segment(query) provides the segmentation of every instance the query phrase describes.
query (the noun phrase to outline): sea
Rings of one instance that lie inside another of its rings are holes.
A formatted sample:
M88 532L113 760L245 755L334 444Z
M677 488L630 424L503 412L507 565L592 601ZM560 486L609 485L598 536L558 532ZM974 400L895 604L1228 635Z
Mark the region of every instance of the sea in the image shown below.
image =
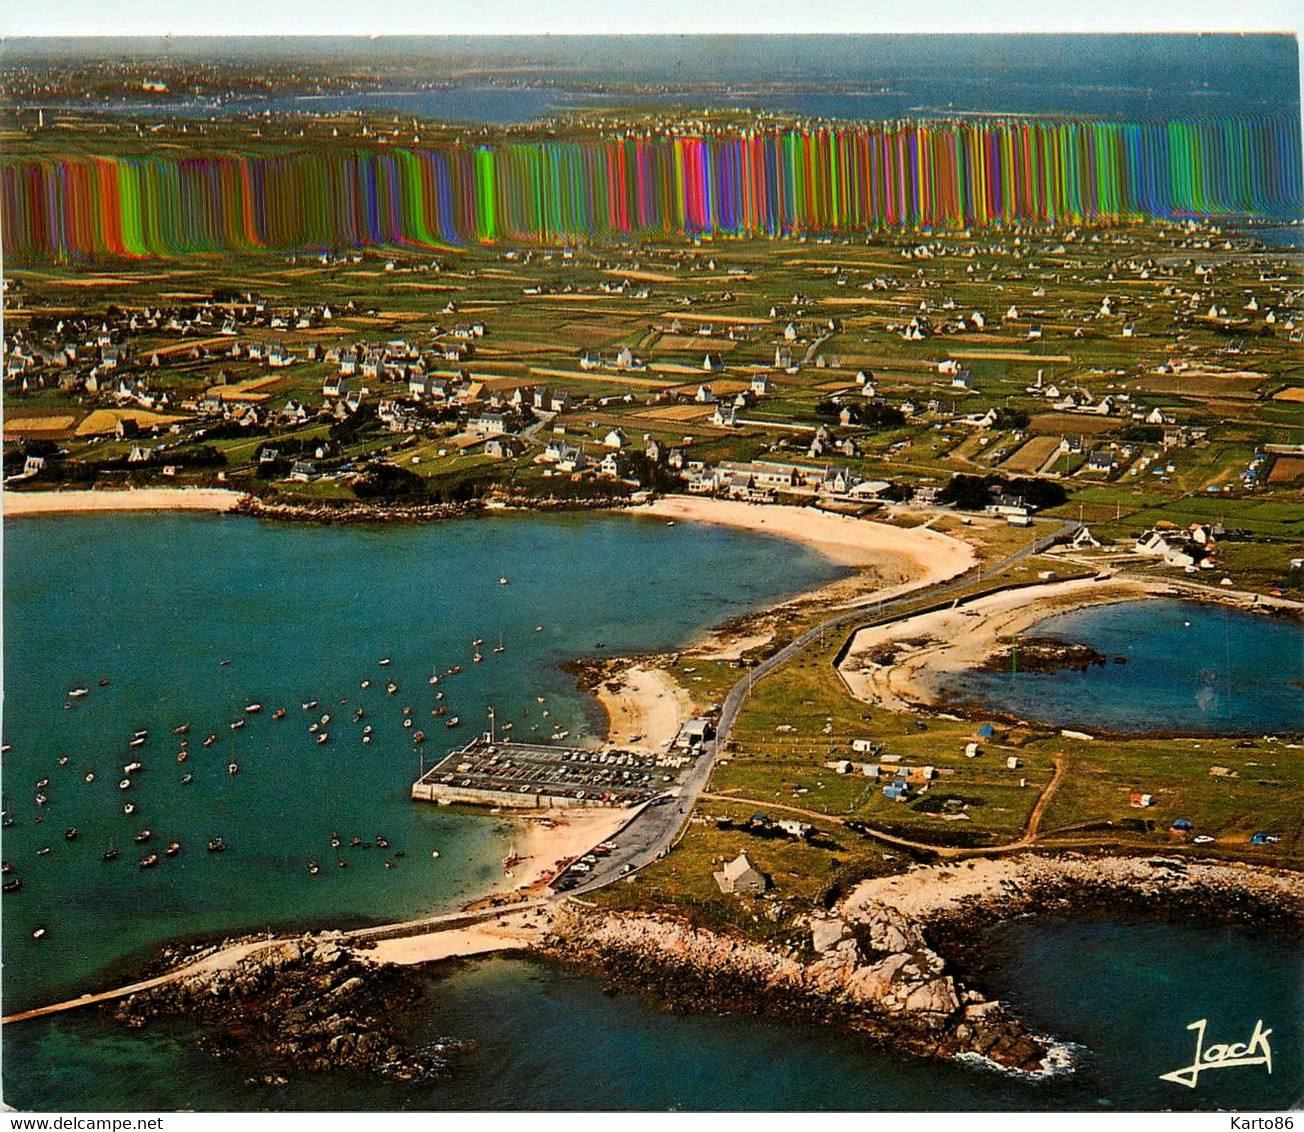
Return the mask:
M220 60L273 74L310 60L312 72L362 72L375 81L362 88L248 96L141 98L97 104L101 110L210 116L301 113L388 112L450 122L524 124L595 109L635 112L660 107L731 109L855 121L979 114L1124 119L1265 117L1299 112L1299 46L1289 35L790 35L731 35L487 37L246 39L24 40L5 43L0 60L9 66L60 59L154 58L174 64Z
M433 758L481 728L492 705L498 730L584 742L599 737L603 721L560 662L680 647L713 625L841 576L845 570L789 541L713 526L617 515L499 516L417 527L312 527L224 515L122 515L27 517L4 522L5 609L3 806L13 821L0 842L25 887L3 897L3 1003L7 1012L126 981L167 940L382 921L452 908L496 881L513 826L505 818L412 804L407 791L422 759L402 721L409 706ZM1078 1072L1038 1083L969 1064L913 1059L836 1029L736 1016L674 1014L562 965L519 957L451 962L425 974L418 1038L455 1037L470 1044L445 1080L403 1086L348 1074L312 1075L278 1087L251 1081L251 1069L200 1053L193 1024L168 1020L130 1031L96 1011L78 1011L3 1028L3 1102L19 1109L380 1110L984 1110L1284 1108L1304 1096L1299 961L1292 942L1248 931L1146 922L1022 919L992 929L993 985L1036 1027L1075 1050ZM1258 1019L1273 1030L1273 1073L1250 1067L1205 1074L1194 1091L1159 1078L1190 1060L1190 1022L1208 1018L1211 1040L1245 1041ZM181 851L142 871L134 835L148 827L153 851L177 840ZM381 834L391 847L351 848ZM212 836L226 840L226 853L205 852Z
M1052 725L1126 733L1168 732L1195 735L1304 734L1304 623L1297 617L1274 617L1210 603L1159 598L1088 607L1048 617L1027 630L1027 635L1088 645L1107 658L1105 664L1052 673L1017 671L1017 657L1011 671L997 673L970 671L956 674L943 680L939 689L949 701L991 709Z

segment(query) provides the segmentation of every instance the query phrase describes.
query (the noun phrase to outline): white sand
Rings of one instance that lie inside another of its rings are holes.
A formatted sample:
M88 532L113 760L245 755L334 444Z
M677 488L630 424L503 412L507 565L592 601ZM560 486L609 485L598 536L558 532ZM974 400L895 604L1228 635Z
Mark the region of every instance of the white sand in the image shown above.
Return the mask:
M505 915L469 927L441 930L419 935L380 940L374 946L353 950L354 956L361 960L382 964L409 965L491 953L497 951L531 947L540 940L551 921L547 914L537 915L535 908Z
M1049 615L1082 606L1138 599L1169 591L1167 586L1131 580L1097 580L1086 578L1016 589L995 594L958 607L912 617L887 625L858 630L839 670L856 697L892 710L906 710L910 705L934 703L941 677L977 666L1000 647L1000 642L1023 632ZM888 666L873 665L868 656L876 647L899 643L894 663ZM922 644L899 644L920 640Z
M636 663L614 674L595 689L593 694L608 714L607 745L618 747L662 751L672 743L684 722L691 717L693 705L688 692L671 676L663 670ZM612 692L607 686L618 682L619 690Z
M914 582L929 584L952 578L978 565L973 549L963 541L923 527L907 528L804 507L758 504L702 497L666 496L631 511L666 519L714 523L771 534L805 543L840 564L859 567L876 566L903 559L913 567Z
M515 847L522 860L510 870L511 876L504 876L504 883L495 891L500 892L534 888L551 879L562 868L612 836L635 816L636 808L591 807L548 810L537 816L519 817L522 829Z
M6 491L0 494L0 505L5 516L57 513L156 510L195 510L225 512L233 509L243 496L240 492L225 489L185 488L172 489L150 488L115 491L40 491L26 492Z

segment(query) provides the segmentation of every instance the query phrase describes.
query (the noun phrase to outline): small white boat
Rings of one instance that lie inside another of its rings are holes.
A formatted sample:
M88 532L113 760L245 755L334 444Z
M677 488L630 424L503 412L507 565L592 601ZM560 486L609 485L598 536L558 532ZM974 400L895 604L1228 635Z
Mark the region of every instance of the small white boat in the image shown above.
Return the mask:
M391 682L387 684L387 693L392 695L396 693L398 689L397 684Z
M320 723L324 725L329 723L331 718L329 714L323 714L320 718Z
M136 771L141 770L144 765L137 761L124 765L123 772L126 775L130 775Z
M371 685L371 681L369 679L365 679L360 682L360 688L364 690L368 689Z
M244 728L246 720L242 719L238 719L230 724L231 730L238 730Z
M124 805L123 810L124 815L130 816L136 811L136 807L134 803L128 803Z
M46 927L39 927L33 931L32 938L38 940L42 938L46 935L47 931Z
M437 859L441 856L438 850L431 850L431 856L433 859Z
M119 782L118 786L120 790L126 790L132 786L130 779L124 778Z
M392 659L387 657L379 660L379 666L388 666L392 664Z
M233 776L237 774L240 768L237 763L231 762L228 766L228 774Z
M146 741L146 737L138 737L132 739L129 743L129 747L133 749L143 746Z
M542 632L544 627L541 625L536 625L535 632Z
M259 703L251 703L244 708L245 712L251 714L262 712L264 706Z
M509 584L509 579L505 576L501 576L499 580L499 585L505 585Z
M302 710L311 710L318 705L318 700L310 700L301 704Z
M71 689L68 693L69 698L81 698L87 696L89 691L88 688L82 687Z
M91 783L95 780L95 776L94 772L88 772L85 776L85 783Z
M327 732L323 732L317 736L317 742L319 745L328 742L329 738L329 734Z

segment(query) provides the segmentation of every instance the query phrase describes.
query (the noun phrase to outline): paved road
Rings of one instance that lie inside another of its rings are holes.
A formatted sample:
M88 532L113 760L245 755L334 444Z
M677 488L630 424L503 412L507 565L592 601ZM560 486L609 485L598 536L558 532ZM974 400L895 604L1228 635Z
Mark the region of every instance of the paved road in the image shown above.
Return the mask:
M752 684L787 663L829 630L839 630L853 623L878 624L896 619L896 608L918 600L924 591L918 588L881 602L870 595L837 615L814 626L754 668L731 688L723 701L716 736L679 784L677 797L660 806L649 806L612 840L618 847L608 858L602 858L569 894L580 895L593 891L647 865L668 849L683 831L699 796L705 787L719 753L724 750ZM1081 526L1076 520L1062 523L1053 533L1040 537L992 567L978 569L977 578L994 575L1026 557L1042 552L1056 541L1072 535ZM975 581L972 571L951 582L927 592L942 600ZM873 619L865 620L866 609L877 606L879 612Z

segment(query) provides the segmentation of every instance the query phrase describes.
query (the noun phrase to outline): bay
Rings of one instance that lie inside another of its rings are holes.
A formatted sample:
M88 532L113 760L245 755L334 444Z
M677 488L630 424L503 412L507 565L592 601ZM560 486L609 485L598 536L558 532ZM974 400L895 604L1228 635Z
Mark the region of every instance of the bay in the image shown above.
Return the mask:
M199 934L378 922L455 908L498 882L511 827L504 819L412 804L408 790L421 765L412 732L424 728L426 757L437 758L485 728L491 705L500 731L535 739L566 731L571 745L601 738L603 714L557 665L578 657L657 651L684 644L709 626L842 575L844 570L791 541L699 524L675 525L624 516L527 518L506 516L433 525L378 528L283 525L236 517L120 515L29 518L5 524L4 808L14 817L2 847L24 888L4 896L5 1008L21 1009L113 981L165 940ZM182 850L150 870L136 860L176 840ZM391 849L349 847L380 835ZM206 852L212 837L224 838L228 852ZM411 707L415 726L404 729L402 708Z

